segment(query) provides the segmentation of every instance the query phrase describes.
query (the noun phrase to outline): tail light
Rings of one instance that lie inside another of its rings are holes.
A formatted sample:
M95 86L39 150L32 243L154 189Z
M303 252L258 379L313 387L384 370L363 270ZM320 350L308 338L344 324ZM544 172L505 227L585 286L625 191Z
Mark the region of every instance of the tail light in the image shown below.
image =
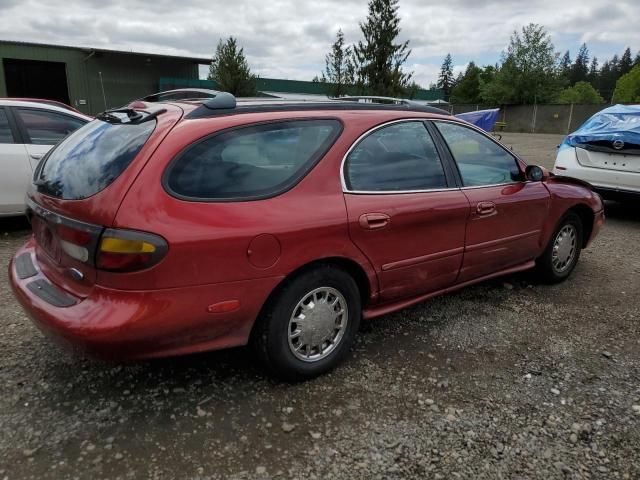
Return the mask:
M116 272L130 272L148 268L158 263L168 252L168 243L160 236L150 233L124 229L108 228L71 219L46 209L27 198L27 217L32 224L33 232L40 247L59 264L62 252L74 259L98 269Z
M70 256L82 262L87 263L90 257L90 252L92 244L94 244L96 238L95 233L71 227L66 225L61 224L56 227L56 233L59 239L61 248Z
M103 270L118 272L127 272L136 271L148 268L158 263L166 254L168 246L165 240L160 236L144 232L112 228L104 230L96 254L96 268Z

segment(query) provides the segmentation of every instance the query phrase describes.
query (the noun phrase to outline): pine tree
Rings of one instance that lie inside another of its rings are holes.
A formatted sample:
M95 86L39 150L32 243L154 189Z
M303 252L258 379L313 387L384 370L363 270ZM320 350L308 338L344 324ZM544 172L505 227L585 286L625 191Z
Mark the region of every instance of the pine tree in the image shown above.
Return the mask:
M633 67L640 65L640 52L638 52L634 60Z
M398 12L398 0L370 0L368 6L368 15L366 20L359 25L365 39L354 46L354 54L358 84L361 90L373 95L392 96L403 96L411 83L412 73L406 73L401 69L411 52L408 41L396 43L401 30L399 25L400 19Z
M619 72L620 76L624 75L630 72L633 66L633 62L630 48L627 47L622 56L620 60L619 67Z
M437 83L437 87L441 89L444 93L445 99L449 99L449 98L454 82L452 57L450 53L448 53L445 58L442 64L440 73L438 77Z
M560 75L565 79L567 83L570 82L571 68L571 62L570 53L568 49L561 59L559 63L559 67Z
M472 60L468 65L463 76L461 78L456 84L452 91L450 99L452 103L458 103L462 104L466 103L471 104L481 102L480 95L480 87L482 70L476 66Z
M256 78L251 72L244 54L243 48L238 48L237 41L234 37L230 37L225 41L220 40L217 46L215 55L212 61L208 78L215 81L218 89L224 91L231 93L236 96L252 96L256 94Z
M604 62L599 75L598 89L606 101L611 101L616 85L617 81L620 77L620 59L616 53L612 58L613 59Z
M341 29L337 31L336 40L333 44L330 51L325 58L325 72L321 76L328 85L328 94L334 97L338 97L346 95L348 90L354 83L354 67L352 61L352 54L351 47L345 47L344 35Z
M587 47L585 43L583 43L579 50L578 54L571 68L570 81L570 85L575 85L577 82L586 81L588 76L589 62L589 53Z
M599 84L599 78L598 61L597 57L593 56L589 69L588 78L589 83L595 88L597 89Z

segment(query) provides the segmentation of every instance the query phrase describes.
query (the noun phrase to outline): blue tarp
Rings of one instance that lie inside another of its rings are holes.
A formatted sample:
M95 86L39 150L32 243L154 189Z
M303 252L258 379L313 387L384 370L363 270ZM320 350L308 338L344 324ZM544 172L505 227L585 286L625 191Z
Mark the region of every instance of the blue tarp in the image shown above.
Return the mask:
M574 146L581 144L597 141L611 141L620 140L626 143L640 145L640 105L616 105L604 109L589 118L578 130L567 136L562 145Z
M495 108L496 109L491 109L468 112L455 115L457 117L477 126L488 132L492 131L498 117L499 109Z

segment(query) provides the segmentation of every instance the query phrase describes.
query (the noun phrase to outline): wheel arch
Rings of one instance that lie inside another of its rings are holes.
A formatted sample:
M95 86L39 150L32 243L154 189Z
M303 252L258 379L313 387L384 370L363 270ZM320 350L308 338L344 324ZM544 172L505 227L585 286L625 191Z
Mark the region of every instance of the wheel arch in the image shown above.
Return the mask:
M299 276L318 267L327 266L333 266L342 269L352 277L356 283L360 294L362 309L368 304L371 298L372 290L371 282L364 267L354 260L344 257L340 257L336 256L319 259L304 264L292 271L281 280L273 289L263 304L254 322L251 334L252 336L264 312L272 303L283 288L289 283Z
M583 229L582 248L586 247L593 231L594 221L595 216L593 211L587 204L578 203L569 208L565 214L570 212L577 214L581 221Z

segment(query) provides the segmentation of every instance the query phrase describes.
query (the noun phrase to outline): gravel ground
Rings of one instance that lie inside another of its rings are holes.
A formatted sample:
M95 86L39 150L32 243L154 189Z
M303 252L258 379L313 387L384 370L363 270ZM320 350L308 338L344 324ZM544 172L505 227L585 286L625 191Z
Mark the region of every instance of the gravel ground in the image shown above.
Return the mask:
M527 274L505 277L366 323L350 358L335 373L298 385L281 384L264 376L245 348L137 364L115 365L75 357L43 338L14 301L6 281L6 263L27 234L25 222L13 220L0 223L0 258L3 266L0 284L0 478L242 479L247 478L418 479L640 478L640 254L640 207L607 204L608 224L595 243L585 251L571 279L558 286L539 285ZM506 134L502 139L529 160L550 166L559 136Z

